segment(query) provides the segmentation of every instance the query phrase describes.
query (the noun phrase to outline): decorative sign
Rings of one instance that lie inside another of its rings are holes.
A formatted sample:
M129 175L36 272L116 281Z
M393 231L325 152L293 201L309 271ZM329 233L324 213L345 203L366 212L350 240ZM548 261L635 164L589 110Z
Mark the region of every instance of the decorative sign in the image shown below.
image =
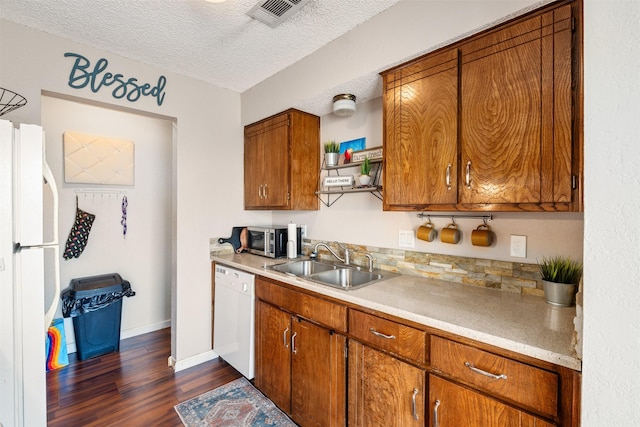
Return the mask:
M162 105L165 96L164 89L166 85L166 77L161 75L158 79L158 83L153 86L149 83L140 83L136 77L127 78L122 74L107 72L108 61L104 58L99 59L93 68L91 68L91 62L85 57L75 53L68 52L63 55L66 57L76 58L74 64L69 76L68 85L75 89L81 89L89 85L92 92L96 93L104 87L114 86L112 92L112 96L117 99L125 98L131 102L135 102L142 96L150 96L155 97L158 105Z
M325 176L323 182L325 187L344 186L352 186L354 183L354 177L350 175L346 176Z
M369 158L369 160L375 160L383 158L383 147L377 147L366 150L358 151L352 153L352 157L351 161L354 163L359 162L364 162L365 158Z

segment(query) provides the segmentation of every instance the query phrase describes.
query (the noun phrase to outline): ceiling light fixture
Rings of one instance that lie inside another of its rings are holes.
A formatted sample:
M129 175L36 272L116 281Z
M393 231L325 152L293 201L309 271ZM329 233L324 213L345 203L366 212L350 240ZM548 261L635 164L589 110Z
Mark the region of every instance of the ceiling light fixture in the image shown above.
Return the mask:
M206 2L213 3L222 3L226 1L227 0L205 0Z
M333 113L339 116L349 116L356 112L356 96L352 94L340 94L333 97Z

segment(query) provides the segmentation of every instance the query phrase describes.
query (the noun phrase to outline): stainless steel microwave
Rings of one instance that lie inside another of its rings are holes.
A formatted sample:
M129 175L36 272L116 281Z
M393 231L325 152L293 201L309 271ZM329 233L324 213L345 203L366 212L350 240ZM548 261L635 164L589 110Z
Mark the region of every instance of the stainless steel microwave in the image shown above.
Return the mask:
M288 230L287 226L247 226L249 234L249 252L255 254L273 258L287 257ZM297 226L297 234L296 239L297 245L296 252L298 256L302 253L302 228Z

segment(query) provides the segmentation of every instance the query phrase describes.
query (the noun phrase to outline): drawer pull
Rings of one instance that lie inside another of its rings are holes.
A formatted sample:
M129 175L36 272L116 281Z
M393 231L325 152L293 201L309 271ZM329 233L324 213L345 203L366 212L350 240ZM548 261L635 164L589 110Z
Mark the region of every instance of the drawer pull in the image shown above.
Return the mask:
M414 388L412 396L412 406L413 418L416 420L420 419L418 417L416 401L416 397L418 393L419 392L417 388Z
M376 336L379 337L387 339L396 339L396 336L394 335L387 335L377 331L373 328L370 328L370 332Z
M436 400L435 403L433 411L433 421L432 426L435 427L439 427L438 413L438 409L441 403L440 400Z
M493 379L498 380L502 379L506 380L507 379L507 375L503 374L499 374L499 375L488 372L480 369L472 365L470 362L466 361L464 365L474 372Z

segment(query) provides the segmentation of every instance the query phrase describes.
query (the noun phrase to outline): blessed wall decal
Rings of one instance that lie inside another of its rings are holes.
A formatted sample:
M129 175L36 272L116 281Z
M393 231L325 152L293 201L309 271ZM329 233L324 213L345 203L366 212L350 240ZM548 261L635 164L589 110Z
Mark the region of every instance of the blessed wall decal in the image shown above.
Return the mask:
M79 54L68 52L63 55L66 57L75 58L69 77L68 85L75 89L81 89L89 86L92 92L96 93L104 87L109 87L113 86L112 92L112 96L117 99L125 98L131 102L135 102L142 96L150 96L155 97L158 105L162 105L165 95L166 77L161 75L154 86L148 83L140 83L136 77L127 78L122 74L105 71L108 66L108 60L104 58L99 59L92 68L90 59Z

